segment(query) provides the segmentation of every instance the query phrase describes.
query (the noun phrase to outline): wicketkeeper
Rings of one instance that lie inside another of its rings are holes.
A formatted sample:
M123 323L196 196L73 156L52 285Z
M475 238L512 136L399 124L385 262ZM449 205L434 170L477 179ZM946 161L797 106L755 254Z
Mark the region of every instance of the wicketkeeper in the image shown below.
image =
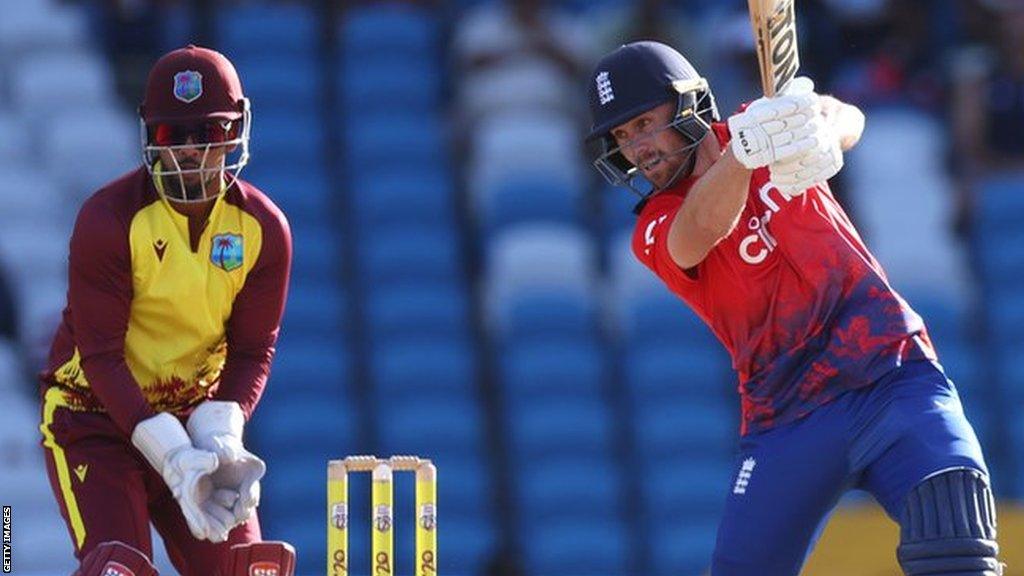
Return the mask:
M43 375L42 435L48 475L80 564L79 575L153 574L150 522L161 535L175 569L186 576L250 575L247 557L277 564L280 576L290 575L295 553L282 543L262 544L256 511L266 464L243 445L243 427L258 403L270 369L287 290L291 258L291 237L286 217L259 189L237 177L248 158L251 112L233 64L216 51L190 46L165 54L152 68L140 112L144 165L103 187L86 201L79 212L70 244L68 302Z

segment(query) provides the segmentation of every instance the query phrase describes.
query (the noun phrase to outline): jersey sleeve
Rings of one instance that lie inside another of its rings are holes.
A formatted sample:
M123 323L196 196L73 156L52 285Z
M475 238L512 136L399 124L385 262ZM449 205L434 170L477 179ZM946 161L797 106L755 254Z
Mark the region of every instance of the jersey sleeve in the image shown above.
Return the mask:
M262 222L263 237L259 257L235 300L227 328L227 357L220 384L215 396L221 400L235 401L240 405L247 418L251 415L261 396L268 377L282 318L289 280L292 254L292 239L287 220L279 211L265 216Z
M155 414L145 398L125 360L125 340L133 295L131 262L127 220L118 217L115 208L94 198L84 204L79 214L70 243L68 300L72 311L71 322L84 373L93 392L122 431L130 435L138 422Z
M638 260L651 270L674 291L687 290L696 290L699 285L701 263L688 270L681 269L670 256L668 245L668 233L673 221L683 202L683 197L672 195L653 198L642 211L636 225L634 232L632 245L633 251Z

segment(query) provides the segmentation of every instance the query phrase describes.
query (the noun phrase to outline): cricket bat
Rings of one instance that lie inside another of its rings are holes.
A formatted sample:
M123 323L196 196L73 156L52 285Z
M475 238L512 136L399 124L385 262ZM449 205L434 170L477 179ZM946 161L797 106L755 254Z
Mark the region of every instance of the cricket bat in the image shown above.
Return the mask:
M748 0L749 12L754 33L764 95L771 97L782 91L796 74L799 67L799 61L794 4L795 0Z

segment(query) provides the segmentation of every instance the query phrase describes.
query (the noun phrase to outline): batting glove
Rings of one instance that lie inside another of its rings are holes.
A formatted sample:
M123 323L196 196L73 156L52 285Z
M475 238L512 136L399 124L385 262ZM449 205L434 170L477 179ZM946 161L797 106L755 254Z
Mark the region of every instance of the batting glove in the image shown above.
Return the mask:
M260 481L266 471L265 462L244 447L242 438L245 421L241 408L237 402L208 400L199 405L189 417L187 424L188 433L197 447L214 452L218 457L219 465L211 477L214 487L238 493L238 499L230 507L233 517L233 526L244 523L252 516L259 504L260 496Z
M745 111L729 118L728 125L731 136L731 147L736 158L748 169L759 168L800 154L816 146L814 138L817 128L814 122L820 118L820 96L814 92L814 84L809 78L799 77L792 80L778 96L770 98L763 97L750 104Z
M219 467L217 455L209 451L194 448L188 435L178 419L168 413L160 413L137 424L133 431L131 439L132 443L143 455L152 467L160 473L180 507L191 532L195 538L219 542L226 541L233 517L231 510L225 503L237 499L235 495L215 488L210 475Z
M770 165L771 182L782 192L791 196L802 194L810 187L826 181L837 174L844 166L844 156L837 136L832 133L830 128L824 127L817 137L822 144L796 156Z

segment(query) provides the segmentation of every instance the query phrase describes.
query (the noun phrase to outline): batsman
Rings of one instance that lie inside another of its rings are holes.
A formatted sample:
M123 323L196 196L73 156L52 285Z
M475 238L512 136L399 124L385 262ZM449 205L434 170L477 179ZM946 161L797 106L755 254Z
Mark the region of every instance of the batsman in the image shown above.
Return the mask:
M1003 572L997 553L995 509L989 475L979 442L962 409L956 388L944 373L922 319L895 290L826 184L843 167L843 153L858 144L865 117L856 107L815 92L812 80L800 76L782 84L780 92L753 101L722 122L709 85L683 56L669 46L649 41L626 44L601 58L590 80L589 103L593 124L589 139L602 146L594 166L613 183L632 188L641 195L631 247L636 257L705 322L730 353L741 399L740 449L711 560L711 576L796 576L802 567L831 509L848 489L869 491L901 529L896 554L905 575L997 576ZM653 193L639 187L641 177L653 185Z
M220 53L191 45L160 57L150 72L140 113L143 165L98 190L81 206L70 242L68 301L43 374L41 432L48 476L80 565L75 576L154 575L150 523L162 536L171 562L182 576L249 576L256 567L264 574L291 575L295 552L285 543L263 543L256 513L265 463L243 445L243 428L260 399L270 368L286 296L291 260L291 237L286 217L259 189L237 177L248 160L251 112L234 65Z

